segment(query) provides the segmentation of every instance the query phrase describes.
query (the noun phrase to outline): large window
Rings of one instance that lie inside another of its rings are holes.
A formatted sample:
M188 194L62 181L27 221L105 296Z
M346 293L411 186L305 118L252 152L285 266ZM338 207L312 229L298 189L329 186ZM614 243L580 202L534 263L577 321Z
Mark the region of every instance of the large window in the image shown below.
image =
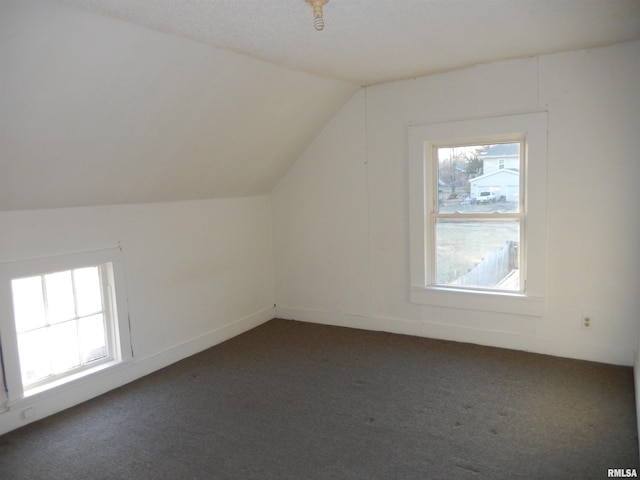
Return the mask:
M35 260L1 265L0 287L2 306L6 316L0 324L5 386L9 400L16 400L60 385L95 372L121 361L131 355L127 325L120 320L116 294L116 273L117 255L113 250L94 253Z
M546 158L546 113L531 114L409 127L411 278L411 300L418 303L451 307L536 315L542 315L545 284Z
M503 143L464 145L434 145L430 156L436 171L432 178L438 183L426 189L430 194L429 238L427 244L433 246L429 253L435 256L429 264L433 270L427 272L430 284L466 288L519 292L523 291L521 268L522 221L524 213L523 192L520 180L523 162L521 154L524 150L523 139L513 139Z

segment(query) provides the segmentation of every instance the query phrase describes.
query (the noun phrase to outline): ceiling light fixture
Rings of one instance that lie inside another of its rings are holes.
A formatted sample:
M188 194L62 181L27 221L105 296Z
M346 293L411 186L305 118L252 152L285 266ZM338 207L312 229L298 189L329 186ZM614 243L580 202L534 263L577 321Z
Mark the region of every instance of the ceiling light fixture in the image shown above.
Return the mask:
M322 31L324 28L323 11L323 7L329 0L306 0L307 3L313 7L314 19L314 26L317 31Z

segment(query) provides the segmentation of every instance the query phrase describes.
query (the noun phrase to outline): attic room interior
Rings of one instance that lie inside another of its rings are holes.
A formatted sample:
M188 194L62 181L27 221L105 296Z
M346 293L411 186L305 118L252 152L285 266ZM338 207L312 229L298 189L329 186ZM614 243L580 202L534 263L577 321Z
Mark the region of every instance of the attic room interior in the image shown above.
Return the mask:
M0 0L0 354L3 380L0 395L0 478L48 478L54 472L87 476L97 464L109 478L225 478L550 478L628 476L638 471L637 387L640 383L640 191L640 3L636 0L409 1L331 0L322 3L322 26L308 1L201 0ZM497 249L510 261L499 281L483 285L474 274ZM161 443L142 441L153 424L188 415L192 427L163 426ZM80 446L95 441L87 426L99 429L103 457L88 455ZM114 456L118 448L140 451L133 461ZM190 446L180 457L170 455L177 443ZM154 403L172 414L150 413ZM326 416L312 425L310 412ZM133 427L134 418L146 418L144 426Z

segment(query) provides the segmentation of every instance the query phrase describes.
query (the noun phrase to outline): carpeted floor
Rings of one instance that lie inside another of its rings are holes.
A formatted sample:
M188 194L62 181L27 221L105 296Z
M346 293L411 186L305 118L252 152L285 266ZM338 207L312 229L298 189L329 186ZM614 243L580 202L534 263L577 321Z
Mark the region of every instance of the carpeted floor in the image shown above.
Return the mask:
M614 366L429 339L280 320L273 320L247 333L91 401L0 437L0 479L69 479L459 479L604 479L611 468L639 468L633 376L631 368Z

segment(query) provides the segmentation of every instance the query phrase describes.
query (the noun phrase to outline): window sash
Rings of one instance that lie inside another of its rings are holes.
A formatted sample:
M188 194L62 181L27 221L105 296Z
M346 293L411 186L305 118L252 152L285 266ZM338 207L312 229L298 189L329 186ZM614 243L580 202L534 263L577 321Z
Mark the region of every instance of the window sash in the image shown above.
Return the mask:
M0 400L4 400L7 405L16 405L25 397L32 397L38 394L86 377L95 372L103 371L132 358L133 352L130 336L130 329L126 298L126 280L121 249L117 247L111 249L0 263L0 340L2 355L4 388L0 393ZM17 334L13 315L11 283L13 279L43 275L48 273L79 269L100 264L103 286L104 310L111 321L106 333L109 346L108 360L91 362L86 368L75 370L67 375L37 387L24 388L22 382L17 341Z
M525 269L525 256L526 252L525 243L524 215L520 214L514 215L484 215L480 217L468 216L440 215L434 214L429 224L426 250L427 266L427 285L434 287L452 288L471 291L480 291L504 293L524 293L526 280ZM438 281L438 254L437 249L440 244L437 238L438 225L451 225L456 223L465 224L473 223L490 225L503 223L512 225L518 229L518 257L517 261L518 279L518 287L514 289L492 287L475 284L471 285L457 284L453 282Z
M425 257L426 261L426 286L453 288L472 291L491 291L509 293L525 293L526 279L526 272L524 268L526 264L525 224L526 172L526 139L523 135L509 136L477 138L472 142L458 142L430 143L426 150L425 171L430 171L429 193L426 197L425 207L430 211L426 225ZM440 201L439 149L444 148L456 148L513 143L519 143L519 176L518 209L514 212L502 212L498 211L486 212L461 211L451 212L441 212ZM518 289L507 289L493 288L477 285L457 285L438 281L438 271L436 227L440 223L464 223L476 222L482 223L497 222L517 222L519 233L518 237L519 243L518 267L519 273Z
M18 332L16 327L16 334L18 342L27 334L41 332L48 338L47 343L53 342L52 337L53 329L73 324L77 333L78 364L57 372L52 365L48 375L33 381L25 381L24 365L20 364L23 391L26 395L32 390L48 385L57 381L114 360L114 354L113 311L111 307L111 302L107 295L109 282L108 270L112 266L108 264L91 265L58 272L54 272L12 279L17 280L24 278L39 278L42 284L42 293L45 306L45 324ZM46 285L46 277L54 273L66 273L69 272L72 280L74 311L72 317L59 321L52 321L49 311L48 293ZM85 268L98 268L99 284L102 306L100 310L82 315L79 313L78 300L78 294L76 286L75 271ZM94 360L85 360L82 356L81 321L96 315L102 315L103 319L105 355ZM44 360L51 365L55 360L55 355L49 352ZM21 355L20 348L18 348L19 362Z

